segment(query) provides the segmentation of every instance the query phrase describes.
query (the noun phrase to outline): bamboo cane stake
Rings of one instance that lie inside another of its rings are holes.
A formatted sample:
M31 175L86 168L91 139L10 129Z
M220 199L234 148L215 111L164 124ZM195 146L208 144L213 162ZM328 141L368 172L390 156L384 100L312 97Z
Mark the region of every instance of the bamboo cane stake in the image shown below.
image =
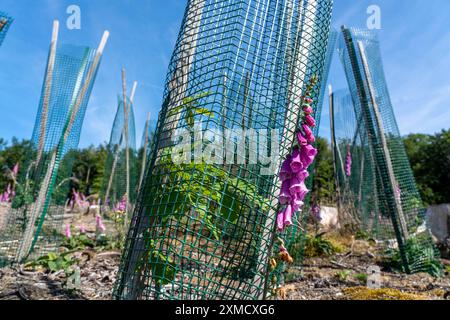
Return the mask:
M129 110L127 102L126 74L125 69L122 69L122 82L124 117L124 131L125 145L126 167L126 193L125 197L126 201L126 216L128 216L129 201L130 187L130 177L129 142L129 127L128 129ZM123 219L126 220L128 219Z
M140 191L145 172L147 157L147 150L149 141L149 131L148 133L149 128L150 116L150 111L147 115L147 121L146 119L145 129L143 151L142 162L141 167L141 171L139 181L138 191L139 189Z
M49 56L47 66L46 77L44 83L44 94L42 106L40 128L39 140L38 145L38 151L35 166L38 167L41 160L44 149L45 144L46 130L48 115L48 110L50 101L53 76L54 69L56 57L56 49L58 40L59 26L59 21L55 20L53 23L53 28Z

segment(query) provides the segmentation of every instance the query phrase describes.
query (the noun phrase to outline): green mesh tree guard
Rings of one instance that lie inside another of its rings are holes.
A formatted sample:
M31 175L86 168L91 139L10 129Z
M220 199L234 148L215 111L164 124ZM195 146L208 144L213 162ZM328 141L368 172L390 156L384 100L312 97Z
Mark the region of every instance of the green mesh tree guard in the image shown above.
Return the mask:
M5 13L1 11L0 12L0 46L1 46L8 31L13 21L14 20Z
M128 197L131 206L135 202L137 190L137 183L138 175L136 142L135 123L133 103L127 97L127 102L124 107L123 98L119 95L117 111L114 120L108 147L108 154L105 167L105 173L103 181L102 194L102 198L106 206L110 209L115 210L127 197L127 192L129 192Z
M341 193L341 209L349 208L349 216L360 220L361 227L377 240L383 240L391 250L406 272L416 272L425 271L438 275L440 267L430 233L425 220L425 212L396 122L385 79L378 41L375 32L343 27L339 47L339 54L344 66L351 95L351 100L346 94L338 94L334 99L334 138L337 176Z
M41 97L32 138L33 146L29 152L28 159L18 178L17 194L12 203L12 208L7 214L7 221L0 233L0 264L4 265L13 262L20 262L54 250L62 237L64 229L61 227L70 216L65 215L65 206L70 190L70 178L73 159L73 151L77 148L82 125L89 98L94 82L107 36L106 32L97 52L87 47L57 44L58 24L55 23Z
M114 295L119 299L264 299L268 290L268 264L272 248L280 185L278 174L281 161L291 150L298 123L303 93L313 75L322 78L330 24L332 0L297 1L293 0L272 1L252 0L190 0L187 5L181 29L169 68L163 105L160 113L150 161L137 202L126 244ZM174 143L183 138L181 145L188 155L183 163L173 161L172 153L180 144ZM206 160L195 152L213 144L220 150L214 152L214 161ZM227 144L232 146L232 151L245 150L237 154L224 154L220 148ZM272 161L264 164L251 158L253 154L264 155ZM244 137L247 128L260 132L256 141L250 136ZM314 98L318 97L320 88L316 87L313 92ZM266 136L274 139L262 139L261 132L265 132ZM189 155L194 148L194 161ZM206 142L197 136L208 137Z
M308 225L312 207L317 202L308 195L307 200L303 209L302 214L298 215L293 228L289 229L285 237L288 250L294 261L294 265L299 266L303 265L305 243L308 232ZM323 73L319 86L320 90L318 96L318 100L315 105L316 106L314 116L317 124L313 131L314 135L317 136L319 132L321 116L327 84L327 82L334 53L335 53L336 45L338 34L337 30L331 29L326 50L326 56ZM315 162L309 169L310 175L306 183L307 187L311 190L314 176ZM278 276L281 277L282 273Z

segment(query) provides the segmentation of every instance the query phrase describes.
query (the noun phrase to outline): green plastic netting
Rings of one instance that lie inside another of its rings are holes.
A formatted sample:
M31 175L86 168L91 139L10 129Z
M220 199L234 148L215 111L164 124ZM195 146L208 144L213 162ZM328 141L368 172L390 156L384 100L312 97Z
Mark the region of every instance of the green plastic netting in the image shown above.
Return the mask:
M289 229L285 237L288 250L294 261L294 266L302 266L304 259L304 254L305 242L307 239L310 224L310 220L312 207L316 204L314 199L312 199L311 194L308 194L302 213L298 215L293 228ZM335 29L331 29L326 50L326 56L323 73L323 76L319 85L320 90L318 96L318 100L316 105L314 117L316 120L317 125L313 131L315 136L317 136L319 132L321 115L326 94L327 82L333 57L335 52L338 33ZM306 183L307 186L311 191L314 177L315 162L309 169L310 175ZM282 282L282 272L278 276Z
M135 123L133 103L127 97L127 103L123 104L123 98L119 96L117 110L114 121L108 146L108 154L106 162L101 197L108 210L114 211L120 206L120 202L128 201L128 207L125 211L130 212L136 199L138 174L138 169L136 144Z
M96 54L94 50L87 47L59 44L53 41L51 47L39 106L32 138L32 146L27 157L27 161L21 171L18 178L17 193L6 215L5 221L0 232L0 266L33 258L54 250L62 238L64 233L63 224L71 220L71 214L65 210L70 191L71 181L71 170L74 156L73 151L77 148L87 105L99 65L101 54Z
M278 173L281 161L291 150L298 123L302 96L313 74L322 79L330 24L332 0L285 0L273 1L251 0L190 0L187 5L181 29L169 68L163 105L159 116L155 142L131 223L114 295L118 299L252 299L265 298L268 290L268 264L272 248L279 189ZM174 162L171 154L181 145L188 156L185 163ZM212 146L216 147L213 159L198 158L195 152ZM239 154L224 154L221 148L228 145L233 151L240 150ZM252 159L254 154L263 155L271 161L265 162ZM258 139L247 135L250 128L259 133ZM318 97L320 90L318 85L313 92L314 98ZM194 162L189 152L194 151ZM174 143L182 138L182 144Z
M395 118L384 74L379 45L376 34L370 31L343 27L339 47L339 54L345 70L351 95L341 92L334 95L334 150L338 182L340 191L340 211L344 213L350 223L358 226L366 233L380 242L387 249L386 254L407 272L428 272L432 274L440 274L440 264L437 259L438 253L435 249L426 223L425 212L413 175Z
M5 13L1 11L0 12L0 46L1 46L11 25L13 21L14 20Z

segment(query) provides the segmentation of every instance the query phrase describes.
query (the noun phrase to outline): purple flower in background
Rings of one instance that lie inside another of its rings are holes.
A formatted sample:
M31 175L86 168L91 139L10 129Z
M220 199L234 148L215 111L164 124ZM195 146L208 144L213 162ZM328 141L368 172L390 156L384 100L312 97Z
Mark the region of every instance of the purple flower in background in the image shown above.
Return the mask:
M312 131L308 125L304 124L303 123L302 128L304 132L305 136L309 143L313 143L315 142L315 138Z
M86 233L86 228L84 224L80 226L79 227L81 235L82 234Z
M125 195L119 203L117 207L117 211L120 211L125 212L126 210L127 203L126 199Z
M347 177L350 177L351 175L352 160L352 156L350 150L350 146L348 146L347 151L346 159L345 164L345 173Z
M311 209L311 213L313 218L317 221L320 222L322 219L321 214L320 216L321 209L319 205L315 204L314 204Z
M106 229L106 228L100 215L97 214L96 217L96 227L98 231L104 232Z
M281 190L280 194L279 199L280 204L284 205L290 202L291 199L291 195L289 191L290 184L290 180L285 180L282 184Z
M17 162L13 168L12 172L14 176L14 178L16 178L18 174L19 170L19 165Z
M65 228L65 235L67 238L71 238L71 228L70 224L67 224Z
M292 155L290 166L293 173L296 173L304 169L303 164L301 160L301 157L299 149L295 149Z

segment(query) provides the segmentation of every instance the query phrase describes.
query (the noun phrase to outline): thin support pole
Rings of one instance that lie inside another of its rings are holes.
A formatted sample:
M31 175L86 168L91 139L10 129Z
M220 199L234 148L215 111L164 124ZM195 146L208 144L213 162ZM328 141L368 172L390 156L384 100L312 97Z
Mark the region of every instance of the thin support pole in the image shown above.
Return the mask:
M53 28L49 56L47 66L46 77L44 83L44 94L41 113L40 129L37 158L36 157L35 167L38 168L44 151L46 134L46 130L48 115L48 109L50 101L51 95L51 91L53 79L53 75L56 57L56 49L58 40L59 26L59 21L55 20L53 23Z
M125 69L122 69L122 82L124 117L124 130L125 146L126 168L126 193L125 197L126 201L126 217L128 217L129 202L130 186L130 170L129 147L129 130L128 126L129 112L127 101L126 74ZM127 219L123 219L125 224Z
M145 126L145 132L144 139L143 152L141 168L141 171L139 181L139 185L138 190L140 190L142 185L142 182L144 177L146 165L147 157L147 151L149 140L149 132L150 112L149 112L147 116L147 118Z
M337 196L338 215L341 215L341 199L339 176L337 170L336 164L337 158L336 151L337 144L335 132L335 128L334 105L334 95L332 85L329 85L329 104L330 122L331 144L333 159L333 166L335 181L334 179Z

